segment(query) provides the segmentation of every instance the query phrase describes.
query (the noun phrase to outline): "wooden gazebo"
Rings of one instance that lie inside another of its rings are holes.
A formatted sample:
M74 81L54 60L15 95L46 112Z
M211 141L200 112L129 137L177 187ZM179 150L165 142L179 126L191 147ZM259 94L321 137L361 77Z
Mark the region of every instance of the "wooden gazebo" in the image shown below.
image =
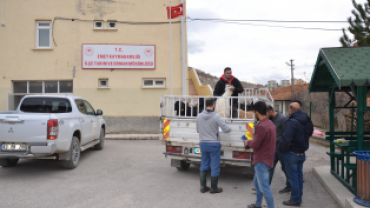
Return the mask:
M357 166L355 156L351 152L358 150L370 149L370 136L370 132L364 132L364 112L368 109L366 103L367 92L370 88L370 47L353 47L349 48L326 48L320 49L317 60L311 80L309 88L309 93L322 92L326 92L329 96L329 113L330 131L326 133L326 139L330 141L330 152L326 152L330 156L331 166L331 173L353 193L357 194ZM335 108L348 108L357 112L357 131L338 132L334 130ZM347 93L349 99L347 104L343 106L336 105L335 92ZM356 106L350 105L351 101L356 101ZM344 138L344 142L336 140Z

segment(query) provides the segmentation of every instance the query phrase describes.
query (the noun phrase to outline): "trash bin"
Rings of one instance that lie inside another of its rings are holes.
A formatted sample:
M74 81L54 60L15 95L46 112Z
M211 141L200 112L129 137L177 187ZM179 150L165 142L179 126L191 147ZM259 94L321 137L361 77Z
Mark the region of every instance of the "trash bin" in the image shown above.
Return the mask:
M370 177L370 169L369 171L370 165L370 150L361 150L353 152L357 157L357 195L354 199L354 201L358 204L363 206L370 207Z

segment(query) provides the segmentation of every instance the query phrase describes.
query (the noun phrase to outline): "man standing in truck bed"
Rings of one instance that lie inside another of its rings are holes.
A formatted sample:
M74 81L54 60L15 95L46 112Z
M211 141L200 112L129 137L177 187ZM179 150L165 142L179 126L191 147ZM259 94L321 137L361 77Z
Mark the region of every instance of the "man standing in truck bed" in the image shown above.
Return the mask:
M228 84L232 86L231 91L233 91L232 96L238 97L238 94L243 92L245 90L244 89L239 80L232 75L232 71L230 67L226 67L224 70L224 74L220 77L220 79L217 83L214 90L213 95L214 96L222 96L225 92L225 85ZM237 116L238 101L237 97L236 99L233 99L231 109L233 110L233 116Z
M213 193L220 193L224 190L218 187L218 177L220 173L220 166L221 146L219 136L219 126L223 132L227 133L231 132L231 128L225 124L220 115L214 112L215 102L212 98L208 100L206 100L206 109L202 113L197 116L197 121L196 123L200 141L199 145L201 150L201 156L200 179L200 192L204 193L210 190L212 194ZM209 167L211 167L211 189L206 186L206 177Z

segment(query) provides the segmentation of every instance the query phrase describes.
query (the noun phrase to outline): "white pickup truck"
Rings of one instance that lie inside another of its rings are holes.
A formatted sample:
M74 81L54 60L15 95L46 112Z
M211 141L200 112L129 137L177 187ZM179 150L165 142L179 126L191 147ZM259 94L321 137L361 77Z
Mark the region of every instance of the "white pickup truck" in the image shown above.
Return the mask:
M176 167L180 170L187 170L191 164L199 165L201 160L201 153L199 145L199 135L196 128L196 116L203 111L205 104L205 100L211 98L220 100L223 102L231 102L231 107L236 101L238 107L233 109L228 117L225 115L222 116L226 124L232 128L231 133L224 133L220 130L219 134L221 146L221 166L237 167L243 174L254 174L252 166L253 154L253 150L245 148L240 136L245 135L250 139L253 139L254 124L256 120L249 106L254 102L263 101L273 106L274 101L268 90L263 88L256 89L252 88L246 88L244 93L240 94L238 98L232 97L222 97L199 96L161 96L161 127L163 132L162 143L166 148L164 153L166 157L171 157L171 166ZM225 103L219 103L220 106L225 106Z
M100 110L95 111L89 102L80 97L68 96L28 95L22 99L16 111L6 111L0 112L0 166L5 167L11 167L16 165L20 159L48 159L61 160L63 167L70 169L77 167L81 152L91 147L100 150L104 148L105 130L106 126L105 121L102 117L103 112Z

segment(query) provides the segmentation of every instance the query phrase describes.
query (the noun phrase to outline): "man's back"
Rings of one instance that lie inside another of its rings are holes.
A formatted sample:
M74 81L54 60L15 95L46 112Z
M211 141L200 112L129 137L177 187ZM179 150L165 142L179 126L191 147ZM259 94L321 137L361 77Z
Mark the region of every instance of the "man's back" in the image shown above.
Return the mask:
M274 124L276 127L276 133L277 139L277 143L281 140L282 136L283 136L285 123L286 121L286 117L282 114L278 112L277 111L276 117L271 120Z
M313 128L312 123L308 115L300 111L299 111L292 114L291 115L287 120L285 125L283 137L282 141L284 141L279 145L279 149L282 153L283 152L291 151L297 153L304 153L309 147L309 138L312 134Z
M219 133L219 127L221 128L223 132L227 133L231 132L231 128L227 126L223 120L222 120L221 116L213 111L205 109L202 113L200 113L197 117L197 131L199 135L200 142L219 142L218 131Z

